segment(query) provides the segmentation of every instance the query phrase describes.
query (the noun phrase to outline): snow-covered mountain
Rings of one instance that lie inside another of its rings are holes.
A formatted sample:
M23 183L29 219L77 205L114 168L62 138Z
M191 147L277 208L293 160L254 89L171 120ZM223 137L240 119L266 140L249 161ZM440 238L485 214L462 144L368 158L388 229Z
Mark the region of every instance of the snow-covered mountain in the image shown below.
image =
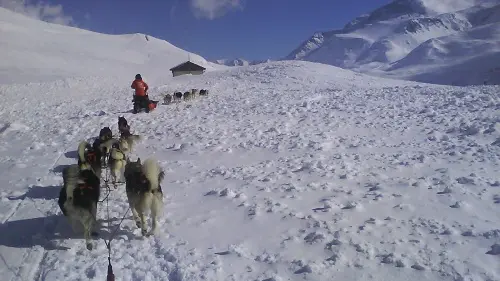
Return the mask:
M325 63L357 71L406 79L426 82L463 85L468 84L482 84L486 79L490 83L500 83L498 75L492 74L500 64L493 63L499 54L498 44L493 44L500 40L497 30L500 23L500 1L449 0L445 1L431 0L397 0L366 15L361 16L348 23L343 29L316 33L285 58ZM457 68L473 68L477 75L463 79L457 79ZM482 52L468 52L460 53L460 49L472 49L480 48ZM488 64L477 63L480 61L489 61ZM455 59L458 54L461 60ZM477 38L478 33L484 35Z
M256 65L258 64L271 62L272 60L269 59L265 60L255 60L251 61L240 58L235 58L237 59L220 59L213 62L220 65L231 66L243 66Z
M177 47L166 41L142 34L112 35L102 34L71 27L39 21L0 7L0 48L2 55L0 62L0 83L11 83L29 81L45 81L68 77L111 75L128 79L133 78L136 73L143 73L149 81L171 77L170 68L188 59L188 52ZM190 53L190 59L204 66L210 70L218 65L210 63L200 56Z

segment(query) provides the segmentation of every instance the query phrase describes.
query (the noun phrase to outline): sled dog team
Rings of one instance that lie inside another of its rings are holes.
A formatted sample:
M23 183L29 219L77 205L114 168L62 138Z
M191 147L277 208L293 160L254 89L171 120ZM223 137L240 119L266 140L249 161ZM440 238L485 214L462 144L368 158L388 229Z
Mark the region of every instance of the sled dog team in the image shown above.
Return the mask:
M158 218L162 213L163 207L163 193L160 185L165 175L158 162L153 158L148 158L143 163L139 157L135 162L129 160L130 154L135 144L140 140L142 136L131 134L127 120L123 117L118 117L118 127L120 135L118 139L113 138L112 132L109 127L102 128L98 137L91 146L86 140L81 142L78 147L78 163L64 168L63 173L63 186L59 195L58 204L62 212L68 219L76 233L78 223L82 225L87 249L92 251L91 236L97 236L97 232L93 232L97 222L97 207L103 182L107 182L107 177L103 178L101 174L103 168L109 168L112 181L116 190L116 184L122 177L122 170L125 181L127 199L135 221L143 236L148 236L156 233ZM151 215L152 223L151 231L147 233L145 216L149 211Z
M172 95L166 93L163 97L163 104L171 104L172 102L176 102L178 103L182 101L182 100L187 101L194 99L198 96L205 96L209 95L208 90L204 89L199 90L197 89L191 89L191 91L187 91L183 93L181 92L176 92Z

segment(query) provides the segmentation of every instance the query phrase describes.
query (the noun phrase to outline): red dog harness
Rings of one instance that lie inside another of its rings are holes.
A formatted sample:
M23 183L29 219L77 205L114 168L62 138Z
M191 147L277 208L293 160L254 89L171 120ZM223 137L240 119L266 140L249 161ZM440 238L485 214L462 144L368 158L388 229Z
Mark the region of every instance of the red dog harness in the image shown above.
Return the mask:
M96 153L92 151L89 151L87 154L87 161L90 163L95 163L97 159Z
M87 189L93 190L94 188L90 185L84 184L86 183L80 183L82 184L78 184L78 188L82 190Z

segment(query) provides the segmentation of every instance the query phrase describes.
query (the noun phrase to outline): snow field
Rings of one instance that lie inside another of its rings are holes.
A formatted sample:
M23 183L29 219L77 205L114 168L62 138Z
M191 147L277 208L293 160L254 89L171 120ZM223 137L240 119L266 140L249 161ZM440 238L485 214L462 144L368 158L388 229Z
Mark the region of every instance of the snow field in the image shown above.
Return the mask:
M497 87L443 87L380 79L352 73L328 66L303 62L277 62L193 76L177 77L164 86L152 87L150 96L157 100L163 92L184 91L192 88L209 89L211 95L180 104L161 105L150 114L131 114L129 84L119 86L105 79L52 83L0 86L5 102L0 105L0 116L3 123L0 136L2 234L0 252L5 265L0 270L7 280L104 280L107 268L107 250L102 239L108 237L105 204L99 204L98 216L102 224L95 251L87 252L81 236L73 233L57 205L62 166L76 162L75 151L80 140L96 137L103 126L110 126L117 135L117 116L126 116L133 132L146 138L135 148L135 157L157 157L167 174L162 186L165 194L165 211L156 237L142 238L129 213L112 244L112 263L117 280L387 280L496 280L500 278L497 246L500 242L500 231L498 225L500 135L498 129L500 101ZM116 226L128 207L123 185L110 195L111 225Z

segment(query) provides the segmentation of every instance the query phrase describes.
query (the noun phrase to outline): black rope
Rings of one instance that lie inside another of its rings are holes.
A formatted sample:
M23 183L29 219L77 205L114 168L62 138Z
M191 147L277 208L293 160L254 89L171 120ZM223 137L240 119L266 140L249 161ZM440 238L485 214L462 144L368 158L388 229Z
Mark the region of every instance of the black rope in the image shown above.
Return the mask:
M114 185L116 186L116 184L123 184L126 182L117 181L119 182L110 181L110 175L108 171L108 165L103 165L102 168L104 168L105 172L105 176L103 180L103 181L105 184L105 185L107 192L106 196L101 200L97 201L100 203L102 203L106 200L107 200L112 191L109 185L110 182Z
M108 264L107 281L114 281L115 279L111 263L111 241L113 238L114 237L110 235L109 243L104 240L108 250ZM106 200L107 209L108 223L108 231L111 235L110 221L109 208L109 200ZM107 187L109 188L108 184Z
M111 260L109 256L108 259L108 266L107 277L106 281L115 281L115 277L113 271L112 265L111 264Z
M129 207L112 233L110 223L109 201L109 197L111 193L110 181L116 188L116 184L122 184L126 182L111 182L109 178L111 176L108 172L110 154L109 152L105 154L104 164L101 161L101 168L105 169L105 174L104 181L107 192L106 196L101 200L103 201L97 200L101 203L106 201L106 205L108 224L109 240L104 239L104 241L108 250L108 260L107 281L115 281L115 277L112 266L111 261L111 243L115 236L118 230L126 217L131 208ZM120 153L124 154L121 150Z
M109 176L107 168L107 166L103 167L105 170L105 179L103 181L105 182L105 186L107 190L107 193L104 199L97 201L100 203L101 203L108 199L109 196L111 192L111 190L108 184L109 180Z
M127 215L130 210L130 205L129 207L114 230L115 231L111 232L110 220L109 203L109 196L111 193L111 189L109 183L109 174L107 169L105 169L105 185L108 191L108 193L101 203L102 202L106 201L106 205L108 225L108 231L110 235L109 237L109 241L104 240L105 243L108 250L108 262L107 281L114 281L115 279L112 266L111 263L111 243L115 236L117 232Z

